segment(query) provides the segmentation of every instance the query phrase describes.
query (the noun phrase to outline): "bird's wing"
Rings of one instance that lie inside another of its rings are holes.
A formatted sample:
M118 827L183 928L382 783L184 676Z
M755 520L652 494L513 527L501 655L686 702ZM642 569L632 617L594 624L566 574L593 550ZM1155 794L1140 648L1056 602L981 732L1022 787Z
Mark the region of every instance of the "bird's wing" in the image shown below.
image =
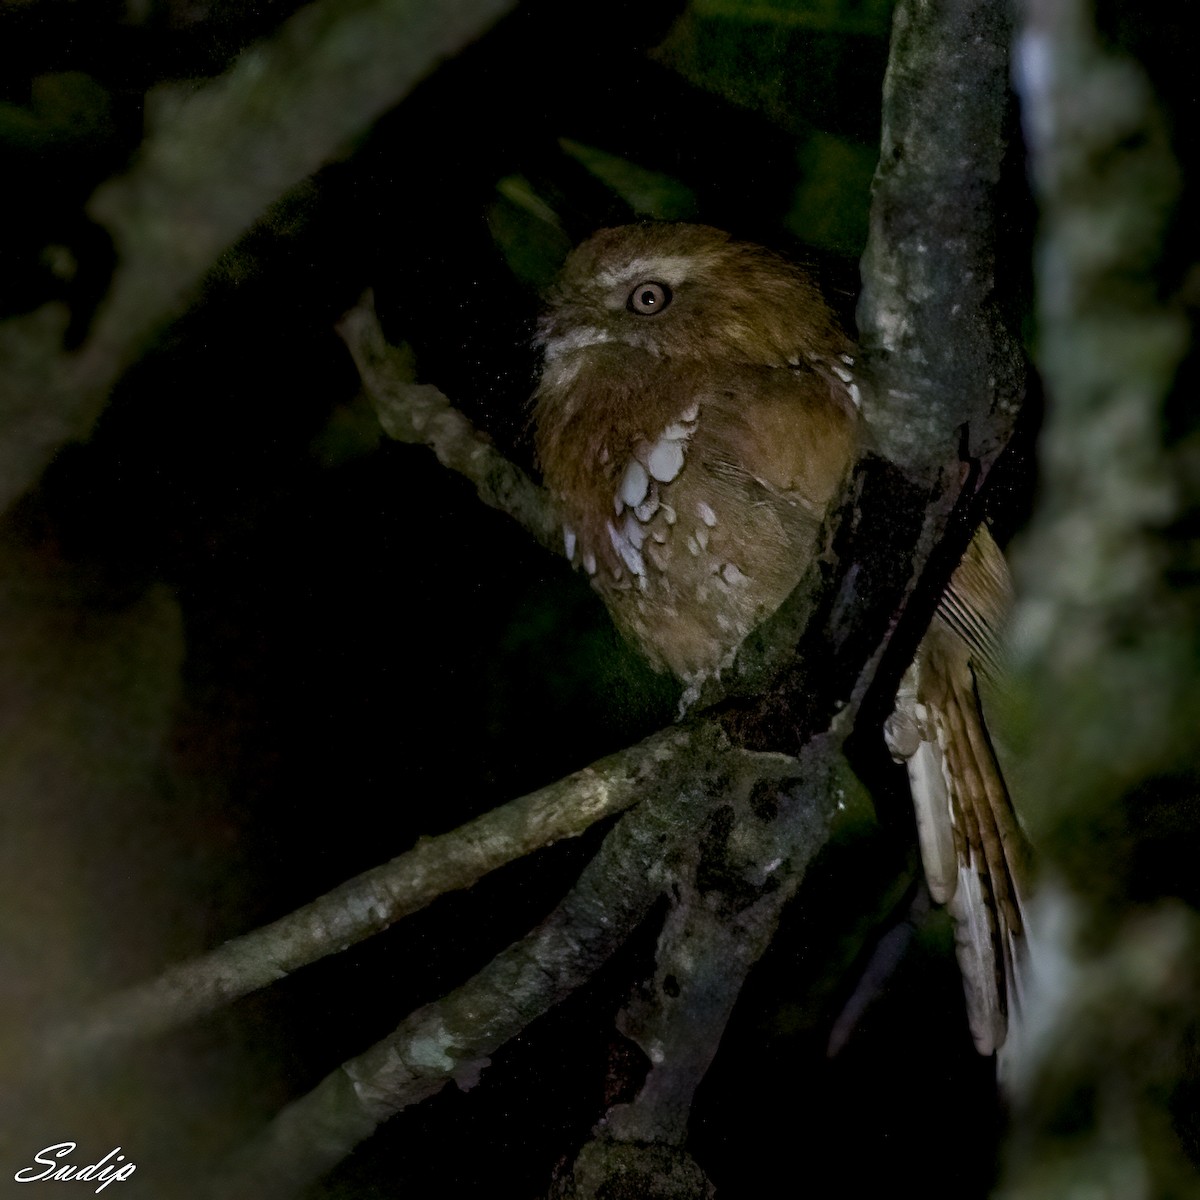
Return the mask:
M738 367L727 374L712 372L713 383L702 405L699 435L704 441L702 457L711 472L749 478L787 504L797 505L820 522L855 459L860 435L860 420L842 383L807 368Z
M1027 873L1028 850L995 756L981 710L976 684L977 674L993 676L999 671L998 632L1010 602L1011 588L1004 558L985 528L980 528L948 585L934 619L901 686L888 734L894 753L906 761L915 808L922 858L931 895L949 909L954 922L957 954L963 977L971 1032L979 1052L990 1055L1002 1045L1016 1008L1024 955L1022 901Z

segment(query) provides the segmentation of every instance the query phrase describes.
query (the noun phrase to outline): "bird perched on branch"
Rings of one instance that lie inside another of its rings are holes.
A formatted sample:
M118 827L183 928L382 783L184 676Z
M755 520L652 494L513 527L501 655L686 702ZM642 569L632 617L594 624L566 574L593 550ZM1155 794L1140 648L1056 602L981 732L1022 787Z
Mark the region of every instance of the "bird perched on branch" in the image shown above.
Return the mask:
M570 254L538 327L543 366L533 410L536 448L545 480L563 512L566 556L587 573L619 628L654 664L693 686L729 664L745 636L789 596L816 553L824 519L858 457L864 433L854 372L856 350L809 276L777 255L702 225L641 225L600 231ZM972 1033L979 1051L990 1054L1004 1041L1022 930L1019 877L1024 845L977 706L974 671L987 669L1010 590L1003 557L982 528L955 573L902 687L888 737L894 753L907 761L930 894L952 911Z

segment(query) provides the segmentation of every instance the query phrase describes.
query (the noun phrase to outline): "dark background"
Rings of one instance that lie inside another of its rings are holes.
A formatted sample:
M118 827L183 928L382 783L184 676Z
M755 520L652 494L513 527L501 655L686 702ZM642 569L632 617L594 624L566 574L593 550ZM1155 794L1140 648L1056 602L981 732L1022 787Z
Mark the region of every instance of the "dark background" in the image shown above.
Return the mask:
M524 419L537 365L528 344L539 291L571 243L600 225L644 216L701 219L809 262L850 322L877 139L890 6L876 0L798 1L745 13L732 3L527 4L435 74L334 162L284 198L216 266L192 306L124 378L89 442L64 449L6 526L16 628L49 605L62 618L38 634L64 647L98 644L153 595L174 630L144 661L166 663L168 717L149 786L89 790L54 832L72 843L49 887L77 889L73 902L33 917L27 940L56 939L70 965L41 975L37 954L11 951L8 971L22 974L18 1019L57 1013L277 917L363 869L647 734L673 717L676 691L622 648L589 587L420 449L383 442L333 323L370 285L391 340L412 344L420 380L435 384L518 461L531 465ZM994 1179L999 1126L990 1066L970 1049L947 925L936 915L921 923L910 952L839 1058L827 1062L824 1042L876 938L906 911L913 865L907 820L883 794L879 820L864 811L812 870L769 955L751 978L693 1113L693 1152L727 1198L808 1191L866 1197L916 1185L929 1197L983 1197ZM201 1169L421 1004L456 986L554 907L604 830L533 857L191 1029L78 1082L70 1137L131 1147L143 1178ZM146 105L197 88L299 7L293 3L39 1L0 7L0 316L66 297L80 339L107 285L113 250L82 210L87 196L138 151ZM649 928L593 983L502 1050L473 1091L448 1090L379 1131L319 1192L326 1196L537 1195L602 1112L615 1013L653 957ZM1033 222L1018 154L1003 185L1009 299L1024 305ZM1027 462L1002 490L994 513L1004 533L1018 525L1031 497ZM1144 27L1124 9L1109 15L1113 33L1145 51ZM63 683L75 704L87 654L64 650ZM54 679L43 696L9 694L13 713L57 705ZM119 704L99 685L87 713Z

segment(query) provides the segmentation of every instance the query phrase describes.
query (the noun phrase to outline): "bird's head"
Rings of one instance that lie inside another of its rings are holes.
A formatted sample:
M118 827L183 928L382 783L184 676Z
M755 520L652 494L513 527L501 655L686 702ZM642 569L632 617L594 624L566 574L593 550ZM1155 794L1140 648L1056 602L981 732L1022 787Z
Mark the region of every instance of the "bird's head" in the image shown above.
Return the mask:
M657 357L701 363L708 360L769 366L795 365L807 356L827 353L840 339L833 316L813 283L800 269L761 247L734 240L729 234L708 226L680 224L643 224L599 231L571 253L551 293L536 336L548 368L600 347L635 350Z

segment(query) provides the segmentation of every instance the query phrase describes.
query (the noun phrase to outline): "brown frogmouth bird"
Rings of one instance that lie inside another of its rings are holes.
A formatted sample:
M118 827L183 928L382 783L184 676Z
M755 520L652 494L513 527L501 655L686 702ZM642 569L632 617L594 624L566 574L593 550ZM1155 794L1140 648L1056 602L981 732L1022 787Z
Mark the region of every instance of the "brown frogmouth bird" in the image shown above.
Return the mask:
M813 282L798 268L765 250L701 225L642 225L601 231L570 254L538 329L544 364L533 409L536 449L546 483L562 510L566 557L587 573L621 631L660 669L668 669L692 688L730 662L744 637L791 593L816 553L823 520L859 455L864 429L853 371L856 350ZM907 761L930 894L954 916L972 1034L981 1053L992 1053L1005 1038L1022 928L1018 881L1024 846L976 704L974 673L992 660L994 634L1009 600L1004 558L982 529L957 569L903 685L888 735L893 752Z

